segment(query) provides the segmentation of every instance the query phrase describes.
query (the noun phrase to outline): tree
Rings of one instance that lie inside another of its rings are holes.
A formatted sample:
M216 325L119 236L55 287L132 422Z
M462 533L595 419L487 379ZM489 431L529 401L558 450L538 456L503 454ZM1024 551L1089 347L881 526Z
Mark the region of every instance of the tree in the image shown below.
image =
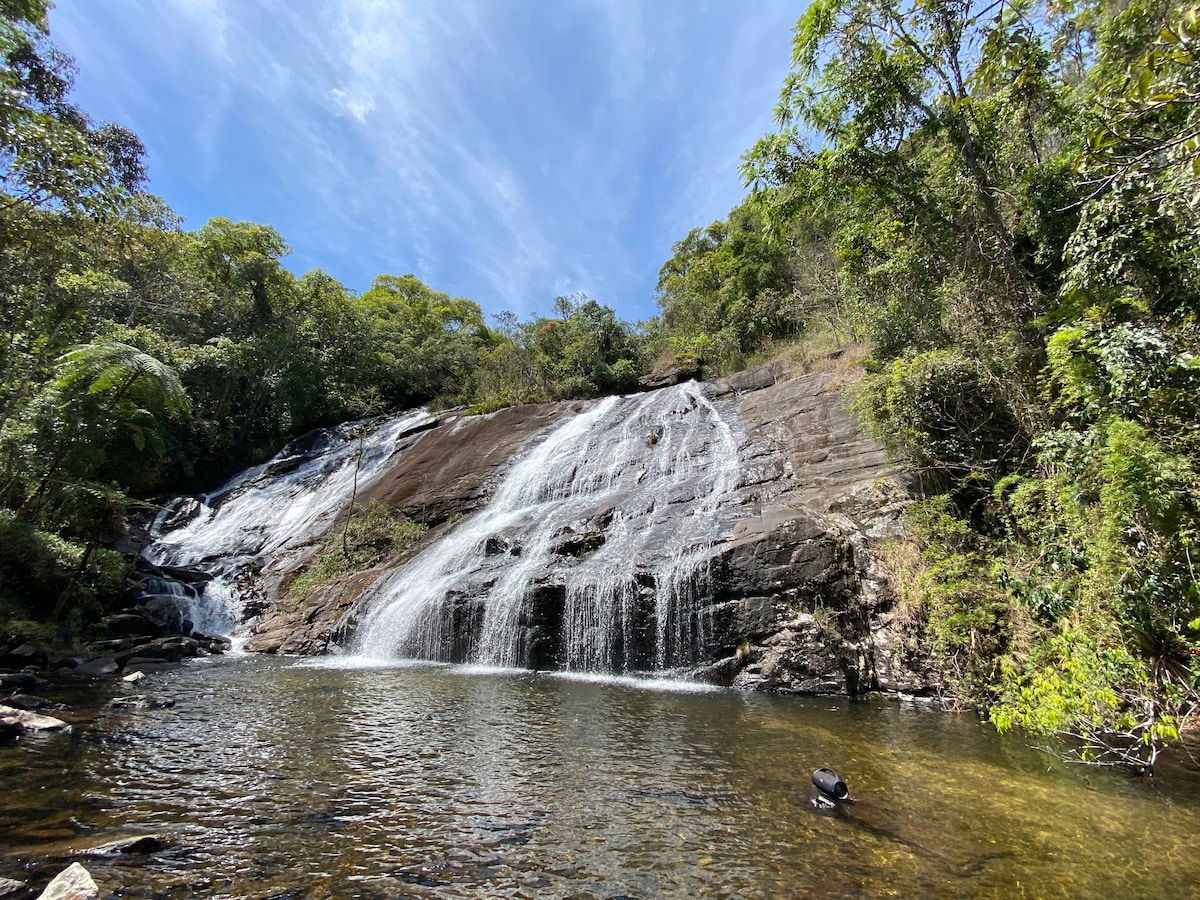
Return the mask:
M50 208L104 215L112 211L145 180L144 148L134 133L116 124L97 126L67 99L74 78L70 59L46 44L46 10L50 4L39 0L11 0L0 7L0 127L0 213Z
M745 358L765 342L793 337L806 323L791 299L796 277L787 244L772 230L761 198L753 195L731 210L727 220L715 222L703 229L694 229L673 247L673 256L661 267L656 289L663 325L675 353L695 357L711 371L725 373L740 367Z
M248 335L270 324L276 314L279 297L290 289L293 277L281 265L281 258L292 252L277 231L269 226L246 222L234 223L224 217L214 217L196 232L197 250L203 269L220 296L221 310L209 309L207 315L226 317L227 324Z
M917 293L927 297L931 288L944 295L941 314L957 341L978 335L980 354L994 346L1024 368L1025 385L1035 376L1037 360L1019 360L1039 339L1027 326L1045 311L1062 244L1071 228L1070 197L1046 191L1048 185L1065 185L1067 129L1072 113L1068 89L1055 77L1057 61L1049 49L1050 27L1024 2L987 3L955 0L915 3L886 0L822 0L810 6L796 27L792 71L786 80L776 114L782 130L761 140L746 156L743 173L754 185L786 187L804 179L806 193L853 199L850 222L873 244L909 258L908 272L918 274ZM878 230L906 235L900 242L869 237ZM825 141L823 150L809 149L809 137ZM926 306L922 319L936 312Z
M388 400L398 404L414 404L440 397L463 397L469 394L469 382L479 349L491 340L481 310L474 302L431 290L412 274L402 276L380 275L373 280L371 289L358 298L356 305L376 336L377 377Z

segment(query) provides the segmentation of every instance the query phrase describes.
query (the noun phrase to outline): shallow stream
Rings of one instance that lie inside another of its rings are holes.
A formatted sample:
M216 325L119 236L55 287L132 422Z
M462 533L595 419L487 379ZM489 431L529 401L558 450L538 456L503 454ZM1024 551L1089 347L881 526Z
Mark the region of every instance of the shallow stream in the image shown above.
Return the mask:
M1200 895L1200 767L1176 757L1152 780L1065 766L967 715L956 715L898 702L779 698L724 690L445 666L233 657L197 661L151 675L134 689L119 683L66 695L76 730L0 746L0 875L43 884L82 848L139 834L168 835L171 843L158 852L84 861L107 895L126 897L993 897L1179 897ZM839 770L856 801L827 814L813 809L810 774L821 765ZM110 697L135 692L176 703L168 709L116 709L103 705Z

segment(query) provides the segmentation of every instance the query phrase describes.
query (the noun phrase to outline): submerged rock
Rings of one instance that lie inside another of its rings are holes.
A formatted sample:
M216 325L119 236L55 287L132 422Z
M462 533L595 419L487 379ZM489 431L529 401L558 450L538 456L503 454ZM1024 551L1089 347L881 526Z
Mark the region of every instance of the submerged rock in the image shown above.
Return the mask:
M32 712L40 712L47 709L56 710L63 710L68 708L64 705L35 695L17 693L12 695L5 700L5 704L16 709Z
M168 835L133 835L111 840L100 844L74 850L73 855L95 858L158 853L172 845L172 840Z
M158 709L171 708L175 706L175 700L168 698L156 698L141 694L136 694L113 698L108 703L108 707L116 709Z

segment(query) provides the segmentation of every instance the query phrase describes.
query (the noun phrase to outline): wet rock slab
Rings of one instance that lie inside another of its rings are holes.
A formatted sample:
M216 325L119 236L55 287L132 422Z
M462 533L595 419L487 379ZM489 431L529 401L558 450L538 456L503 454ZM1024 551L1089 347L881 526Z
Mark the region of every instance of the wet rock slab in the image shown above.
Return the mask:
M909 500L908 476L887 461L883 448L858 426L847 399L848 377L836 374L792 375L785 364L777 363L701 386L702 392L739 434L736 496L718 512L729 528L698 575L709 598L700 608L708 658L706 676L753 689L810 693L928 689L928 676L910 666L892 609L896 600L875 552L879 543L899 533L899 517ZM366 495L432 527L417 547L376 569L346 576L297 601L278 597L278 582L246 648L254 651L307 654L327 652L352 633L363 612L356 601L384 570L400 564L439 538L447 524L488 504L514 455L545 429L587 407L583 404L559 403L502 410L486 417L445 417L418 435ZM552 535L552 568L534 578L518 626L526 630L526 655L551 669L561 663L556 635L563 624L561 574L603 552L611 539L612 506L587 514ZM471 595L527 555L513 533L480 535L486 564L443 609L446 628L470 627L483 613ZM654 635L655 555L672 552L668 542L638 548L640 579L628 609L627 636ZM688 509L703 488L681 479L656 499L645 514L655 522L669 522L676 509ZM651 422L645 425L645 453L663 453L664 428ZM654 663L645 653L628 646L622 651L627 665ZM695 406L665 413L686 417Z

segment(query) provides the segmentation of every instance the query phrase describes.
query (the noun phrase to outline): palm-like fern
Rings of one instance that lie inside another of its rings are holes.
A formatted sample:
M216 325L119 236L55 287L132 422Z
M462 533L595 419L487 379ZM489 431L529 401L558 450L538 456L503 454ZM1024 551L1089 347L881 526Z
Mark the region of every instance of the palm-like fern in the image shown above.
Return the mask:
M74 347L59 358L58 386L64 388L88 382L87 394L111 394L107 407L111 411L128 396L152 414L178 415L190 412L190 401L175 371L153 356L133 346L116 341L102 341Z

